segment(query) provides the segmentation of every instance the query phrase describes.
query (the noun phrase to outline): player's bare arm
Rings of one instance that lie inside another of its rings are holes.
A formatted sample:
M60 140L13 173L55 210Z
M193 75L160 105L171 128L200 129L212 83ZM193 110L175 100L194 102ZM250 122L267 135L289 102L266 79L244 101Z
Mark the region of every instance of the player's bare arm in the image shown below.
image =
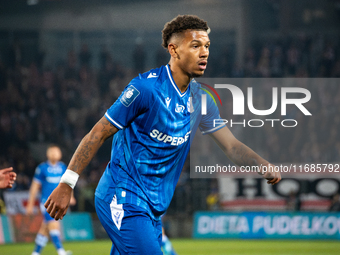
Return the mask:
M105 117L102 117L93 128L82 140L75 152L69 164L68 168L79 174L82 172L92 159L98 150L105 141L106 140L113 135L119 130L111 124Z
M89 133L83 138L78 147L73 155L69 164L68 169L73 171L80 175L95 155L100 147L107 139L115 134L119 130L114 126L103 116L95 125ZM65 183L60 183L56 189L52 192L45 204L47 211L51 216L57 220L62 219L66 213L69 205L72 194L73 189L69 185Z
M28 215L32 215L33 213L34 207L34 203L37 195L41 186L42 185L38 182L33 180L29 191L29 196L27 205L26 210L26 214Z
M215 132L210 135L228 157L232 161L239 166L266 166L271 165L270 163L261 157L251 149L247 146L235 138L231 131L226 127L225 127ZM271 172L267 171L266 173L260 172L263 177L268 180L267 183L273 185L277 183L281 180L281 176L279 172Z

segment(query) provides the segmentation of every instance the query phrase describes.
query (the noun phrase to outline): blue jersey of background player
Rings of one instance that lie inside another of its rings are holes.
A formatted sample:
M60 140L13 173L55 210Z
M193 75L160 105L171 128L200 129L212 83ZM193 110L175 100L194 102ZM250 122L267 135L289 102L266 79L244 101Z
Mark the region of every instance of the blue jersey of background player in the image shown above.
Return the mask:
M101 222L113 243L110 254L162 254L161 247L162 230L159 216L166 208L170 200L181 169L189 149L189 141L198 127L213 138L232 161L241 166L257 166L270 164L234 137L226 126L213 128L211 118L218 117L217 107L208 115L199 115L200 110L195 110L198 101L194 98L202 93L192 78L203 75L207 65L210 43L207 23L196 16L188 15L181 15L166 24L163 30L163 45L170 53L169 65L151 71L132 80L118 100L83 139L72 158L68 167L71 171L52 193L44 205L54 219L62 219L67 210L74 182L75 173L80 174L88 164L104 141L114 135L111 160L96 190L96 211ZM280 173L268 172L263 175L273 185L280 180ZM192 94L193 109L191 107L189 98Z
M47 157L47 161L39 164L35 171L34 177L30 188L29 197L26 212L29 215L33 214L34 203L39 189L41 189L40 208L44 219L36 238L35 241L36 244L32 255L36 255L40 254L43 248L47 243L48 239L48 235L50 235L51 239L55 246L59 255L71 254L69 251L65 251L62 245L60 235L60 226L59 222L55 221L46 211L45 207L43 205L51 193L58 185L61 177L66 170L66 165L60 161L62 155L61 151L59 147L55 145L50 145L47 149L46 155ZM75 202L73 197L72 203Z
M52 164L49 160L38 165L35 171L33 181L39 183L41 187L41 194L40 203L44 204L51 193L57 186L63 173L65 172L67 167L63 162L59 161L54 164Z

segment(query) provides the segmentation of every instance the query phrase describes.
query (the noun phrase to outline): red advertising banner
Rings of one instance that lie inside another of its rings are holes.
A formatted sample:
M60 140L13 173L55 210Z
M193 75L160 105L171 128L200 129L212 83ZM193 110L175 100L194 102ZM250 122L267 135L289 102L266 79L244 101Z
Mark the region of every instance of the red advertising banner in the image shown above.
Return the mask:
M24 215L20 214L15 214L17 215L13 215L9 218L11 218L14 234L15 240L17 242L34 242L36 235L38 232L42 222L43 218L44 217L40 214L29 216Z

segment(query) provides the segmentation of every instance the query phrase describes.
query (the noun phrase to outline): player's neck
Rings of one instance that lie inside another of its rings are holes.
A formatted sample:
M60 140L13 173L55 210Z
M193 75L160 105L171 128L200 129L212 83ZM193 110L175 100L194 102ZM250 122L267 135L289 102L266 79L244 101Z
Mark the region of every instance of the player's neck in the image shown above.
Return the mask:
M54 161L48 160L49 163L54 166L55 165L56 165L58 161Z
M171 60L169 64L172 76L175 83L181 92L184 93L187 89L190 82L192 78L190 77L185 73L177 66L171 63Z

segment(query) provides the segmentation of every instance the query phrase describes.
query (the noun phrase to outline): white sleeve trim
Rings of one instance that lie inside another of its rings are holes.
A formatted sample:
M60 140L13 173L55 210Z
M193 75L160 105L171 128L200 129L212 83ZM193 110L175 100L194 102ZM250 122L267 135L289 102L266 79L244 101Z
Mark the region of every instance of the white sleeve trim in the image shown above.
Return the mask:
M40 180L35 177L34 176L33 180L38 183L41 184L41 180Z
M121 129L125 128L119 124L110 117L106 111L105 116L107 118L113 123L120 129Z
M222 124L218 126L206 131L201 131L202 134L205 134L214 132L223 127L227 125L224 124Z

